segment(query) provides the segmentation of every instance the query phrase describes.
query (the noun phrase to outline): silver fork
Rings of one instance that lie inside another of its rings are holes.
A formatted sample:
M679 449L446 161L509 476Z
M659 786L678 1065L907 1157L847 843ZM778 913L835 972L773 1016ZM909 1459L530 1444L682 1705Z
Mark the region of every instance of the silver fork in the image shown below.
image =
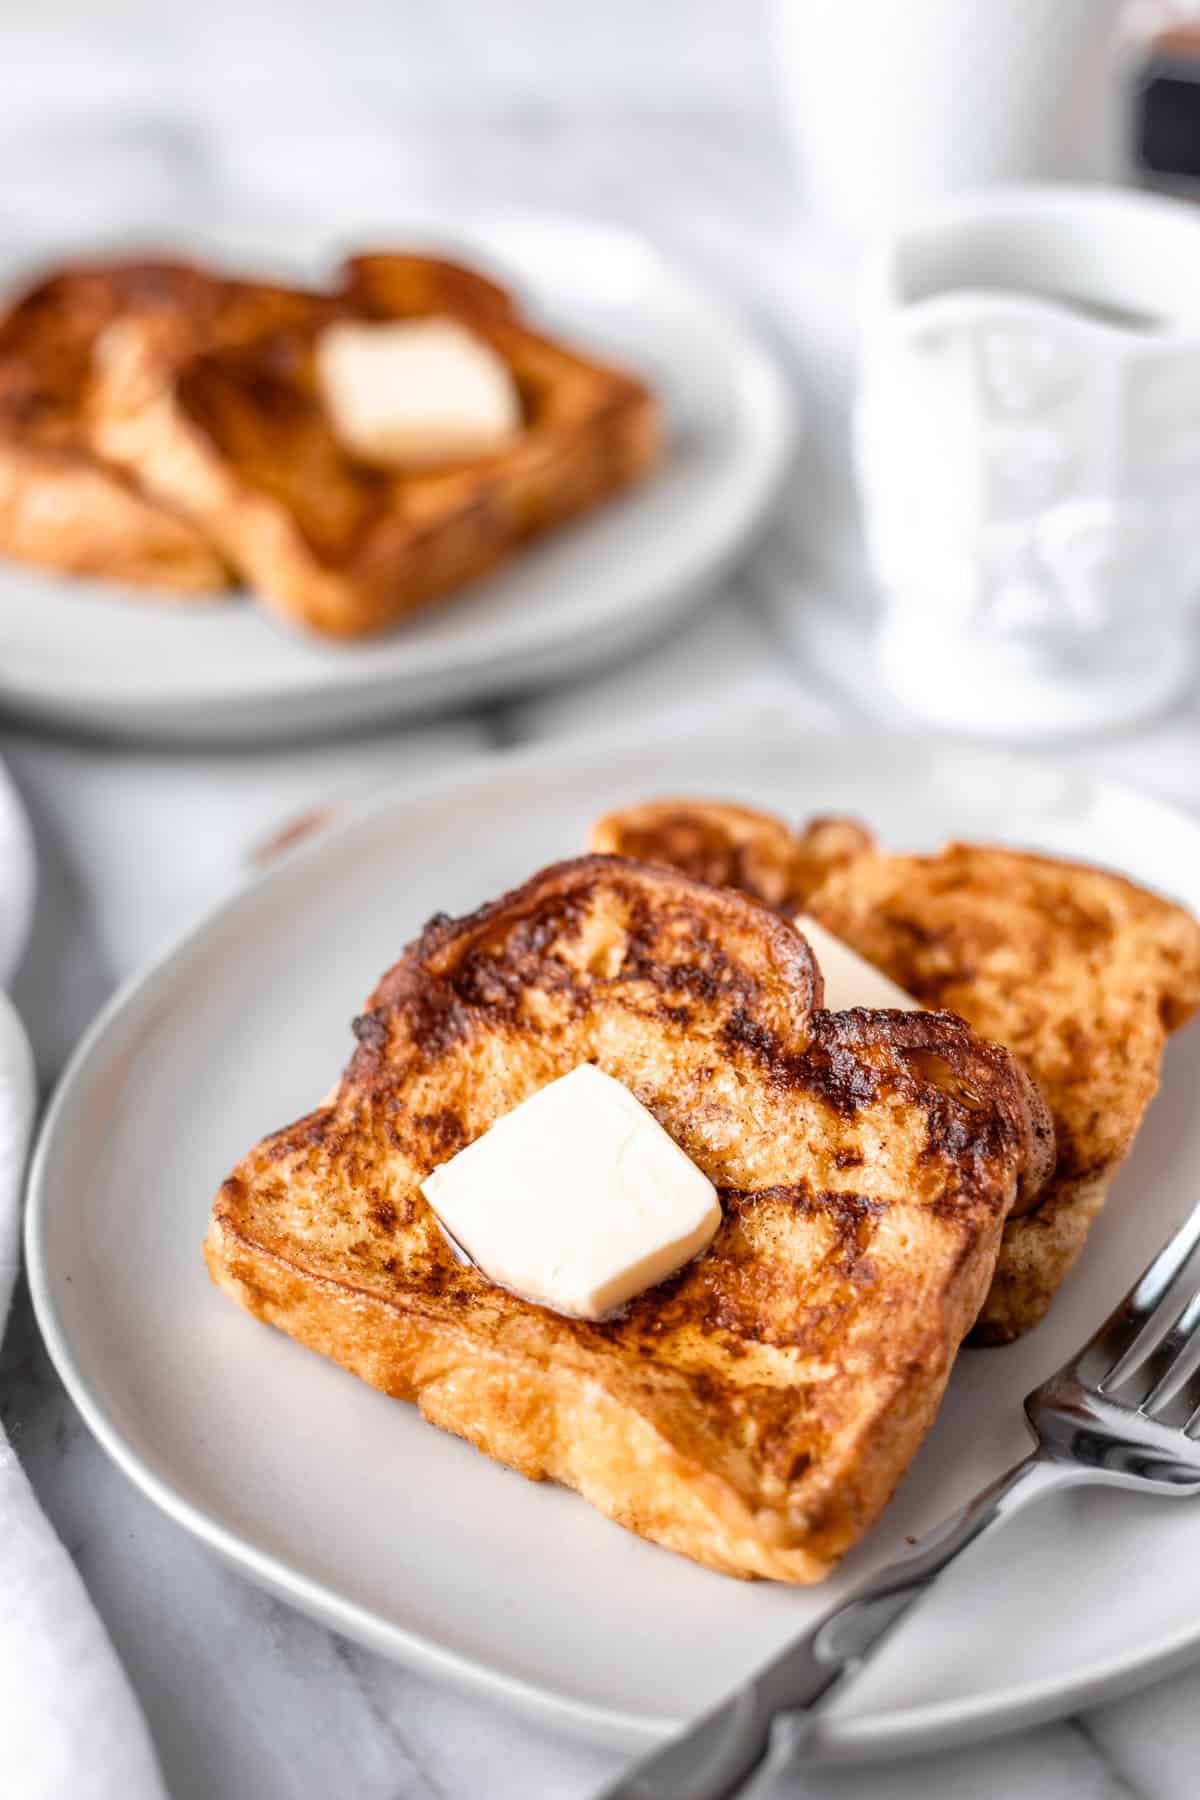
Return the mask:
M1026 1416L1038 1443L1031 1453L919 1541L911 1553L881 1571L819 1620L776 1659L660 1751L654 1752L603 1793L599 1800L730 1800L778 1752L789 1757L813 1741L820 1717L812 1709L840 1689L952 1560L998 1521L1050 1489L1081 1482L1102 1482L1171 1496L1200 1493L1200 1292L1174 1313L1164 1302L1200 1240L1200 1204L1085 1347L1024 1400Z

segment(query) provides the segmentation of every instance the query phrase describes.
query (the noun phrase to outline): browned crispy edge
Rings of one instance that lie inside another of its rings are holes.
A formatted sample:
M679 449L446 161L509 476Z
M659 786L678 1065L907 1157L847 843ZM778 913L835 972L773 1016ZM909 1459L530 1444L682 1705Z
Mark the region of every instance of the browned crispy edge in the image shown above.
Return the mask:
M204 1252L210 1275L237 1303L395 1397L419 1402L426 1416L533 1479L551 1477L577 1489L625 1527L693 1556L693 1521L678 1516L678 1488L691 1496L707 1536L719 1518L721 1550L703 1559L727 1573L800 1582L819 1580L880 1513L934 1417L959 1345L978 1310L995 1265L1003 1214L983 1222L965 1213L963 1249L924 1337L871 1416L863 1419L813 1501L822 1523L803 1546L790 1545L726 1483L672 1447L628 1405L605 1394L580 1371L517 1355L456 1369L453 1405L431 1404L414 1373L425 1311L418 1295L393 1302L348 1282L317 1276L256 1241L240 1222L237 1171L216 1197ZM936 1056L948 1053L946 1034L959 1043L1020 1147L1020 1178L1039 1181L1052 1151L1052 1133L1042 1100L1009 1053L976 1037L963 1022L947 1014L871 1014L817 1014L823 1043L851 1048L859 1034L884 1031ZM424 1007L429 978L485 935L492 923L532 906L555 885L589 882L610 867L636 868L640 882L678 892L679 877L610 857L589 856L548 869L521 888L462 920L437 919L384 977L368 1002L368 1021L398 1006ZM531 1459L521 1426L531 1396L544 1396L547 1386L579 1422L576 1456L552 1467ZM820 977L808 946L783 920L737 895L734 904L752 908L797 976L796 1030L821 995ZM621 1505L588 1489L589 1456L621 1455L632 1467ZM381 1033L366 1030L344 1082L370 1081L381 1065ZM767 1080L794 1080L794 1044L781 1049L786 1066L774 1067L780 1049L759 1038L753 1044ZM265 1144L309 1141L324 1115L320 1110ZM665 1469L678 1478L666 1513L655 1497ZM436 1017L428 1022L437 1031L456 1029L454 1021ZM453 1323L435 1317L433 1329L455 1334ZM517 1422L508 1436L495 1423L506 1418Z

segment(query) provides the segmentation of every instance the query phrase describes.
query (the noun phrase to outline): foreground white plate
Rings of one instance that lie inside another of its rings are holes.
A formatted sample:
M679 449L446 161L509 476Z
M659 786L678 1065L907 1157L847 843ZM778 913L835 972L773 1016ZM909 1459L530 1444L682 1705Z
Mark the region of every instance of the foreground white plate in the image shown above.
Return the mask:
M156 603L141 595L0 562L0 707L108 732L165 738L262 739L413 713L513 691L594 667L660 631L673 615L700 597L745 544L765 515L787 465L792 437L792 402L781 376L753 335L705 286L633 234L566 218L521 214L456 232L443 246L492 270L523 296L534 315L601 354L613 354L649 380L666 401L672 455L657 477L520 555L505 570L380 639L356 645L323 644L294 633L252 603ZM397 225L392 241L429 242L429 231ZM265 235L257 260L275 267L281 252Z
M1174 1046L1162 1095L1081 1264L1046 1325L1014 1348L964 1354L935 1430L883 1522L825 1590L739 1585L623 1533L566 1491L528 1484L236 1309L208 1283L198 1254L211 1195L228 1167L256 1138L315 1104L350 1051L349 1022L367 989L431 912L467 910L580 844L589 819L610 806L660 791L710 791L802 814L846 808L874 821L895 845L931 845L950 832L1010 839L1116 864L1200 906L1200 828L1161 806L996 753L792 735L782 728L701 733L633 747L560 747L493 762L388 799L331 830L221 910L112 1004L75 1056L46 1122L31 1181L27 1247L34 1302L54 1360L90 1427L130 1476L167 1511L255 1579L371 1647L540 1709L582 1732L631 1744L647 1743L731 1686L853 1578L956 1503L1025 1447L1019 1400L1093 1326L1200 1190L1199 1032ZM1200 1640L1200 1507L1107 1494L1067 1495L1022 1518L959 1566L831 1715L830 1754L872 1756L989 1732L1073 1707L1187 1656Z
M0 988L6 984L16 969L26 942L33 914L36 877L32 831L20 796L5 766L0 762Z

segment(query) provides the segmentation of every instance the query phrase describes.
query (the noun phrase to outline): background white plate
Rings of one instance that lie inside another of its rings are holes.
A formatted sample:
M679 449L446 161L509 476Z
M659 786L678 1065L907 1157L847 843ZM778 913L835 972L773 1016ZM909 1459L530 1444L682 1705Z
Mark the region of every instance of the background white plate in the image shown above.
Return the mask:
M376 978L433 910L464 911L580 845L589 819L610 806L660 791L709 791L802 815L845 808L870 819L894 845L931 845L950 833L1002 838L1113 863L1200 906L1200 828L1160 805L995 752L716 727L643 745L558 748L491 762L378 802L303 849L220 911L114 1002L77 1052L50 1112L32 1174L27 1245L34 1302L54 1360L89 1425L130 1476L166 1510L255 1579L377 1650L480 1685L594 1736L642 1745L719 1695L839 1591L1025 1449L1020 1398L1091 1329L1200 1191L1199 1031L1172 1047L1163 1092L1081 1263L1045 1325L1013 1348L963 1354L935 1429L884 1519L831 1584L807 1591L725 1580L622 1532L566 1491L528 1484L238 1310L209 1285L198 1254L212 1192L230 1165L259 1135L308 1109L350 1051L349 1020ZM1200 1506L1081 1492L1046 1501L962 1562L829 1716L828 1753L862 1758L978 1735L1062 1711L1183 1659L1200 1642Z
M106 732L174 739L263 739L414 713L507 693L600 665L657 632L712 584L762 521L785 471L791 449L793 404L780 372L747 327L704 285L633 233L552 215L516 214L440 235L443 245L507 279L536 317L599 353L611 353L647 378L665 399L672 448L667 464L651 481L522 553L504 570L376 641L338 646L302 637L242 597L228 604L148 602L144 596L0 561L0 707ZM251 266L287 266L287 250L266 233L256 252L237 239ZM395 224L358 240L432 243L429 229ZM312 253L292 245L292 264L311 269ZM235 244L214 236L201 247L226 254Z

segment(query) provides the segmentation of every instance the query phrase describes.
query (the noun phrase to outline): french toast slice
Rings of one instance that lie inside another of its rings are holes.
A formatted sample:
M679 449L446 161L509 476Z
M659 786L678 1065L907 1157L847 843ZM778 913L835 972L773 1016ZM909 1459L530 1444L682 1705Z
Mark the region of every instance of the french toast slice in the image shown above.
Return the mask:
M597 822L589 838L592 849L632 853L692 871L697 843L705 842L708 867L719 861L722 837L732 860L748 832L769 851L752 870L729 867L786 910L808 913L926 1006L949 1009L1016 1054L1050 1103L1058 1147L1054 1174L1034 1208L1007 1222L996 1273L973 1334L973 1342L1008 1343L1038 1322L1075 1261L1158 1086L1166 1038L1200 1007L1200 924L1183 908L1107 871L995 847L953 843L933 855L897 855L879 850L856 821L817 820L786 844L783 821L740 809L736 831L723 802L668 800L629 808Z
M203 315L211 302L210 283L200 272L172 262L125 262L68 269L47 276L16 298L0 318L0 553L28 562L195 597L229 587L229 567L201 529L176 509L149 494L133 472L117 468L97 453L89 432L87 402L94 348L108 327L130 308L183 321Z
M490 455L432 468L384 469L361 461L338 439L319 388L316 344L329 315L320 311L203 348L180 359L153 320L129 320L93 389L94 440L104 455L133 470L162 501L186 514L220 549L259 598L291 622L323 635L351 637L378 632L490 570L530 538L571 518L648 473L658 459L662 425L654 398L638 381L531 330L506 292L473 272L435 258L380 252L348 261L333 301L341 315L369 322L435 316L456 320L498 353L515 378L525 423L513 441Z
M821 1578L882 1509L932 1420L958 1346L989 1286L1004 1219L1020 1193L1039 1186L1053 1153L1048 1114L1016 1060L947 1013L823 1012L821 978L808 945L783 918L741 894L619 858L589 856L551 868L467 919L436 918L380 982L355 1026L358 1046L338 1086L317 1110L252 1148L221 1186L204 1248L211 1277L240 1304L529 1478L564 1482L621 1525L720 1571L803 1583ZM586 1061L625 1083L719 1189L724 1218L709 1250L601 1324L568 1318L501 1290L454 1257L419 1189L422 1179L531 1094Z

